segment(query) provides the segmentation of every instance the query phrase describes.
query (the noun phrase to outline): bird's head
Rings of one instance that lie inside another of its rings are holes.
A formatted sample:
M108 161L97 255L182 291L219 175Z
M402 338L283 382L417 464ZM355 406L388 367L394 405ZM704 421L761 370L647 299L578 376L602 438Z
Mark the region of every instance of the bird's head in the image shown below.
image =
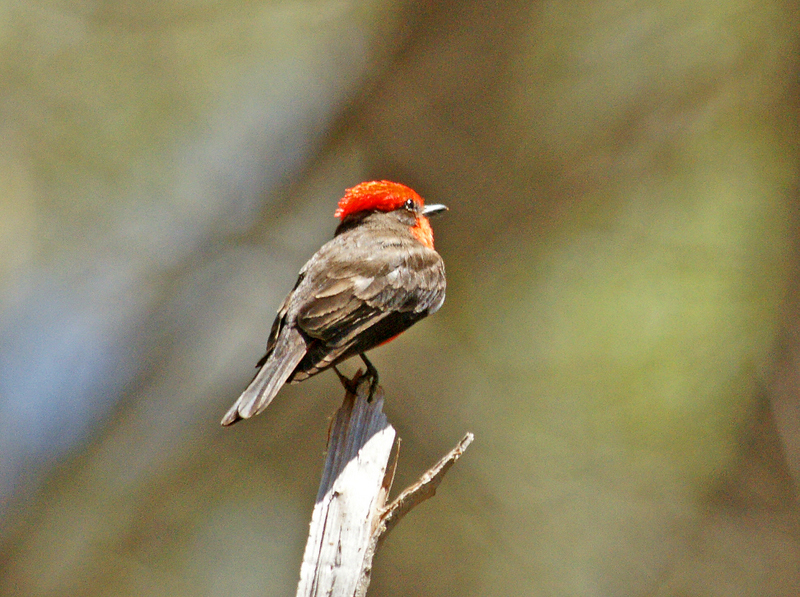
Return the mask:
M446 211L447 207L440 204L425 205L424 200L412 189L402 184L388 181L370 181L361 183L346 190L345 194L339 202L334 215L344 221L347 217L357 213L375 211L391 212L402 210L412 216L411 232L423 244L433 249L433 232L427 217Z

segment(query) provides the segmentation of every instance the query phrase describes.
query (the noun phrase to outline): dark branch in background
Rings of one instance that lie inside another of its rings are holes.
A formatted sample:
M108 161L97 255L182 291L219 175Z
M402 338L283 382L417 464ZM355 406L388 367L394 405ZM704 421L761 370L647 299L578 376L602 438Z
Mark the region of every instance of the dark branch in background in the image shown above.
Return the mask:
M472 441L473 435L469 432L453 449L387 506L386 501L393 481L397 460L397 449L393 450L396 434L382 410L384 393L380 387L371 402L367 402L369 377L356 378L356 395L348 392L332 423L328 443L328 449L300 573L297 596L364 597L370 580L372 560L383 537L415 506L433 496L444 475Z

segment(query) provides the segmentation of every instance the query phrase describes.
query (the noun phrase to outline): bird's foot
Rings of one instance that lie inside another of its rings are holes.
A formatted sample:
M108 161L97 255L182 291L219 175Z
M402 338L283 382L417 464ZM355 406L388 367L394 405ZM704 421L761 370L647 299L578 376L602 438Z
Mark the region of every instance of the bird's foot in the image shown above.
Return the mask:
M369 393L367 398L367 402L371 402L377 390L379 383L379 375L377 370L365 355L363 352L359 355L366 366L366 371L364 375L370 376L370 382Z
M334 365L333 368L337 375L342 385L348 393L355 395L357 391L357 378L350 379L339 371L338 367Z

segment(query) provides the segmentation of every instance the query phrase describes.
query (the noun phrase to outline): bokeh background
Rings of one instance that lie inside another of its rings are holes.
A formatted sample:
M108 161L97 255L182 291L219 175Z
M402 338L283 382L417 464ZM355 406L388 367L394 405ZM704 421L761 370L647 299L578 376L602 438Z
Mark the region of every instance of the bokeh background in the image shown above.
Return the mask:
M343 395L332 372L284 389L267 413L227 430L217 421L251 378L275 312L302 264L334 232L334 206L345 188L374 177L402 181L451 211L434 222L437 246L448 267L448 299L440 312L373 354L387 394L386 412L404 441L396 489L404 487L470 430L477 439L431 500L413 511L389 537L376 559L371 595L701 596L800 595L800 319L798 315L798 136L800 10L797 2L776 0L506 1L279 0L269 2L5 0L0 12L0 596L291 595L294 591L330 420Z

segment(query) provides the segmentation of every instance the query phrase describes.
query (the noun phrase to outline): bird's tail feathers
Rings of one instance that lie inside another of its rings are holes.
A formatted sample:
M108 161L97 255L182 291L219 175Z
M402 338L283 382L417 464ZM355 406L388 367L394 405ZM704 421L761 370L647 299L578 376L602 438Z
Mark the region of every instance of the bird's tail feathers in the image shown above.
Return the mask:
M225 415L220 423L224 426L228 426L242 419L247 419L264 411L292 373L306 353L306 342L298 330L292 327L287 327L279 337L272 352L255 377L238 399Z

